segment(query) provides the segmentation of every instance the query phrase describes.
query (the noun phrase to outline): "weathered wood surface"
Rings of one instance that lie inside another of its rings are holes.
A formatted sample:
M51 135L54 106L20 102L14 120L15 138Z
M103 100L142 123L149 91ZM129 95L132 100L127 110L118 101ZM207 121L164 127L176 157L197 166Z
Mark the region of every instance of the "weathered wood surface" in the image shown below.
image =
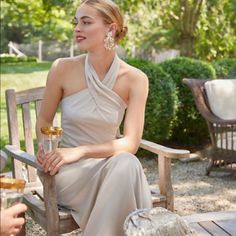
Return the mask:
M163 203L160 204L160 201L157 201L153 196L153 205L156 206L161 206L166 208L169 210L174 211L174 195L171 178L171 159L184 158L189 158L191 153L187 150L174 149L161 145L142 139L140 144L140 148L147 150L158 155L158 160L159 184L158 182L160 194L166 198L162 198Z
M142 139L140 143L140 148L147 150L158 155L161 155L167 158L174 158L172 159L184 158L189 157L190 153L188 150L175 149L171 148L161 145L157 144L153 142Z
M15 159L21 162L31 166L35 168L37 168L36 157L33 155L28 153L21 150L17 147L12 145L6 145L5 148L5 150L9 156L11 156Z
M183 217L190 225L190 227L194 229L197 233L197 235L202 236L210 236L208 235L217 236L236 236L236 211L227 211L225 212L212 212L192 215Z

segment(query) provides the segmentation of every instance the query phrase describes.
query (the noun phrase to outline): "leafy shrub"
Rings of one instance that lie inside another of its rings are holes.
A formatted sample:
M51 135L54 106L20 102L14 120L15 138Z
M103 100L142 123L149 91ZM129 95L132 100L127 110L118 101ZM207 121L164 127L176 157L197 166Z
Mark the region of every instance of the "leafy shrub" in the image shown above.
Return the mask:
M183 57L179 57L171 60L167 60L159 64L162 69L171 76L176 85L177 89L177 93L179 101L179 105L177 113L177 118L173 128L173 134L172 139L176 141L180 144L194 145L198 145L204 143L208 137L208 135L206 123L197 110L194 101L193 96L189 88L182 83L183 78L208 79L215 79L215 72L213 67L208 63L193 59Z
M37 58L36 57L22 56L16 56L8 54L2 54L0 57L0 63L10 63L25 62L36 62L37 60Z
M163 141L169 139L171 136L173 123L175 119L175 117L177 106L177 98L175 85L169 76L157 65L142 60L128 59L127 63L136 67L140 69L148 76L149 80L149 93L147 101L145 116L145 121L143 137L146 139L157 142Z
M234 58L226 58L228 59L224 59L218 60L212 63L212 65L214 68L216 72L216 77L220 79L236 79L236 59Z

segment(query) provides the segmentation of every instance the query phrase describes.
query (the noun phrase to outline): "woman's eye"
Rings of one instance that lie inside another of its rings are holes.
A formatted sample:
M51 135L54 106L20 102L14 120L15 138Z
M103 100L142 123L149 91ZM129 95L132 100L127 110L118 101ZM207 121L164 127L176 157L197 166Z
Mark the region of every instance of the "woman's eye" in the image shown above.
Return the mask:
M88 25L92 23L88 21L87 21L83 21L83 24L86 25Z
M80 21L80 22L76 20L72 20L71 23L73 26L77 26L78 24L83 25L88 25L92 23L89 21Z

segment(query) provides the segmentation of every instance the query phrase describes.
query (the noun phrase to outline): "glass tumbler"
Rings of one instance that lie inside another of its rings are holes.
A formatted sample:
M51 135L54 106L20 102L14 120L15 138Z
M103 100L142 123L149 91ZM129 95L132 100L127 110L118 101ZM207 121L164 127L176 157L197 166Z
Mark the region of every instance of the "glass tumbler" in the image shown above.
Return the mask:
M42 143L44 152L45 154L50 152L54 150L58 147L61 140L61 136L63 131L62 128L58 127L54 127L52 126L50 127L43 127L41 128L41 132L43 135Z
M11 207L11 206L16 204L22 202L25 185L26 181L21 179L10 178L6 177L0 177L0 190L1 188L0 197L1 195L0 207L1 209L5 209Z

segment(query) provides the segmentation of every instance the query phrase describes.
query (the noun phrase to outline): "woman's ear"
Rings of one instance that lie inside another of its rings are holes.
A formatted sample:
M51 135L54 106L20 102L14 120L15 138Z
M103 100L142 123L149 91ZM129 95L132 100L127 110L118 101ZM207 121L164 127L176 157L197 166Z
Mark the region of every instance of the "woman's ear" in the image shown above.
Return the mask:
M110 23L109 30L108 32L112 32L113 38L115 38L117 29L117 27L116 23L112 23L111 25Z

